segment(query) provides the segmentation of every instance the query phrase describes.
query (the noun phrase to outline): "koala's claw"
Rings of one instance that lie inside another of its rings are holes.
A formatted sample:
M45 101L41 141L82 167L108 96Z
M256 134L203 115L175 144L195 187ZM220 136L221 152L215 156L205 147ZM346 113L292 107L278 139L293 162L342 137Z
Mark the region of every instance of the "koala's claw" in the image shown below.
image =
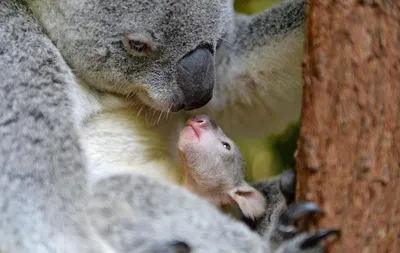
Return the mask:
M287 226L296 221L308 215L317 214L323 214L325 213L319 206L312 202L298 202L294 204L289 206L288 209L283 212L279 219L279 224Z
M190 253L191 251L191 250L190 246L186 243L182 241L174 241L171 243L170 244L171 247L170 247L168 252L175 253Z
M295 199L296 181L296 175L294 170L287 170L280 176L279 185L281 191L285 199L287 205L289 205L293 203Z
M321 241L322 240L331 235L334 235L339 236L340 234L340 230L334 229L323 229L313 234L308 235L300 245L300 249L304 250L305 249L312 247L314 247L320 243Z
M315 232L310 231L309 220L313 218L312 216L318 214L322 214L326 213L317 205L311 202L299 202L289 206L281 215L278 220L277 226L276 226L271 241L274 246L278 245L278 252L296 253L303 252L309 252L320 253L325 252L325 246L330 243L325 241L329 236L334 235L339 236L340 231L336 229L319 229Z
M165 253L188 253L192 252L191 248L186 242L178 240L172 240L174 241L163 242L156 244L151 244L153 245L146 247L142 247L145 249L143 250L137 250L134 252L147 253L156 253L160 252Z
M278 228L282 235L282 237L286 239L291 238L296 235L299 231L294 225L295 222L305 218L310 215L317 214L324 214L324 211L317 205L312 202L298 202L292 205L291 205L280 215L278 224L280 224Z

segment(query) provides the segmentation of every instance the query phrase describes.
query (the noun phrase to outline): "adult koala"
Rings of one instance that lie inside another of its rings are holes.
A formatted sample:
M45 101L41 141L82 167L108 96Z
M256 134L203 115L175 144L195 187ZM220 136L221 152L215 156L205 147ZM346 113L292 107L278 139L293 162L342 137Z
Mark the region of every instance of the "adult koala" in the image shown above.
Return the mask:
M303 28L305 0L289 1L257 15L248 17L234 13L232 0L163 1L45 0L32 0L27 2L77 77L80 85L80 105L77 114L84 126L83 140L88 156L92 180L123 172L136 172L177 183L181 174L176 163L176 150L177 134L184 121L185 113L196 113L205 112L213 117L230 136L262 136L280 128L298 117L300 111L301 91L301 63L303 48Z
M146 177L122 172L156 168L148 173L168 180L168 154L173 161L168 144L173 143L173 131L177 119L164 119L149 129L145 118L157 109L194 109L207 101L212 86L211 75L198 75L195 66L199 66L200 73L213 69L213 52L222 36L224 41L234 38L244 43L236 54L225 57L218 54L228 47L223 41L216 53L218 62L225 60L226 72L243 73L234 59L247 59L254 46L245 39L259 39L269 33L265 30L254 29L259 23L267 25L271 17L284 17L282 25L273 18L272 37L282 37L280 42L290 42L295 33L289 31L301 25L304 2L294 2L252 19L239 17L233 23L231 3L220 1L194 1L190 2L150 1L52 0L1 0L0 5L0 106L2 113L0 117L0 252L189 252L186 243L170 241L181 235L194 244L193 252L220 252L227 248L233 252L296 252L317 241L306 233L284 244L279 239L273 250L241 224L228 219L205 202L175 186ZM87 187L84 155L80 147L79 130L82 125L84 145L89 156L90 171L96 170L94 161L104 153L104 158L98 162L101 173L108 166L112 177L101 180L91 188ZM295 237L298 232L285 226L305 210L315 211L316 207L296 209L296 205L283 214L283 231L271 227L272 238L278 239L288 234ZM216 94L231 94L223 91L225 86L219 82L214 88ZM143 106L143 116L131 115L134 110L140 111ZM166 139L157 142L161 145L155 147L157 134ZM236 96L226 96L217 102L229 101ZM277 36L282 27L288 31ZM73 71L78 78L79 84L74 80ZM234 88L240 87L239 83L233 83Z

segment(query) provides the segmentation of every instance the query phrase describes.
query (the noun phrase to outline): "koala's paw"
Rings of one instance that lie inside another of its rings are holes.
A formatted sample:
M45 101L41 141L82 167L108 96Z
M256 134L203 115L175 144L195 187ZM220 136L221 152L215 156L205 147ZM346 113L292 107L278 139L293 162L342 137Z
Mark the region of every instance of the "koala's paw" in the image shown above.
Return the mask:
M323 215L324 211L317 205L311 202L299 202L289 206L280 216L272 230L269 239L274 253L320 253L324 252L325 246L329 243L327 239L333 236L339 236L340 232L336 229L322 229L312 232L308 228L309 221L317 215Z

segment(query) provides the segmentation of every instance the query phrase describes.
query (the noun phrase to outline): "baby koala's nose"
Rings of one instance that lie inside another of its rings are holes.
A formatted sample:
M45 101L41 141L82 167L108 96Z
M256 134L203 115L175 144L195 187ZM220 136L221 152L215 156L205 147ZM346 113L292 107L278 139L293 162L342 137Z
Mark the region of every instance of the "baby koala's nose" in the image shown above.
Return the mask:
M210 119L207 115L200 115L196 117L193 120L195 124L202 125L207 125L205 124L209 123Z
M197 128L204 129L208 128L208 127L210 124L210 118L206 115L200 115L195 117L190 120L192 126Z
M210 117L206 115L200 115L198 116L197 116L188 120L188 123L194 127L201 129L217 129L218 127L215 121Z

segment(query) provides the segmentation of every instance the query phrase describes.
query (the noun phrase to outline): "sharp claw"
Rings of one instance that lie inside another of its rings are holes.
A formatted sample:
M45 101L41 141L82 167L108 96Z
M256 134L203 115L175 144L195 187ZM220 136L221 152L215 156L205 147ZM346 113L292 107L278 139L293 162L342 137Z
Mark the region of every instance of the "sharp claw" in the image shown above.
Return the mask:
M324 211L318 206L312 202L298 202L295 204L290 205L286 211L282 213L279 219L279 223L278 229L281 233L281 234L284 239L288 239L293 237L299 232L299 228L294 227L294 223L300 219L308 215L319 213L324 215Z
M279 185L281 191L286 201L286 204L289 205L293 202L295 198L296 180L296 175L294 170L287 170L280 176Z
M279 224L285 226L289 226L291 222L293 222L304 216L317 213L324 214L324 211L317 205L312 202L297 202L296 204L290 205L286 211L282 213L279 219Z
M323 229L325 230L321 230L314 234L307 236L304 240L300 245L300 249L304 249L316 246L319 242L328 236L333 234L338 235L340 234L340 230L334 229Z
M168 248L167 252L170 253L190 253L191 251L191 250L190 246L186 243L182 241L174 241L168 244Z

